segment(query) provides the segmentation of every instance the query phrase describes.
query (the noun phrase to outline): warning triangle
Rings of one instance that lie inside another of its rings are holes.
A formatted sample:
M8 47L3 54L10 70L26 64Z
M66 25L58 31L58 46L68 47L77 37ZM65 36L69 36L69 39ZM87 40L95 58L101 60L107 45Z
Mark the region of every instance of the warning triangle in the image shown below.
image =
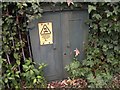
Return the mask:
M51 34L51 32L47 26L48 25L44 24L42 29L40 33L41 35L50 34Z

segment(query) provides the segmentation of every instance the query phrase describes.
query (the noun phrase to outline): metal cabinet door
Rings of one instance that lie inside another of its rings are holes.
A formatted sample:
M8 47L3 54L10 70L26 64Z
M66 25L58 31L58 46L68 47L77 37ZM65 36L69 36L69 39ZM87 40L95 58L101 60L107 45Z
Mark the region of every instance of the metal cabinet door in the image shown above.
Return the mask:
M34 28L31 30L30 31L30 37L32 50L33 58L36 63L40 63L42 62L47 64L47 66L44 71L45 71L45 75L47 79L47 80L51 81L50 80L62 79L63 78L63 74L62 69L63 71L62 56L62 50L61 43L62 45L61 37L60 20L61 22L60 17L61 19L60 13L54 12L55 13L48 12L44 13L42 18L39 20L34 20L34 22L31 22L33 23L29 25L32 27L32 24ZM52 22L53 26L52 24L53 36L53 44L41 45L40 45L38 24L39 23L41 22Z
M45 69L45 73L46 77L49 81L52 80L61 79L67 77L67 74L64 68L67 65L71 62L72 57L74 49L78 48L80 51L79 61L80 59L81 61L84 57L84 45L86 42L87 35L88 31L88 27L85 24L86 19L87 21L88 15L87 11L82 10L84 11L82 11L70 11L52 12L48 12L44 13L42 18L40 20L36 20L30 25L32 28L32 25L35 26L31 31L30 29L30 36L31 44L32 48L33 58L36 63L44 62L44 63L48 64L46 68ZM38 23L40 22L52 22L53 26L53 44L43 45L42 46L40 45Z
M89 20L88 19L88 15L87 11L68 11L66 12L67 11L61 13L61 22L62 22L61 26L62 30L61 28L62 32L62 39L63 55L63 67L64 67L69 64L70 64L70 63L72 60L74 54L73 54L75 49L77 48L80 52L80 55L78 57L79 60L83 60L85 55L84 56L85 52L84 53L85 46L84 46L85 44L87 39L88 27L85 23L85 21ZM64 71L64 77L67 77L67 74L65 70Z

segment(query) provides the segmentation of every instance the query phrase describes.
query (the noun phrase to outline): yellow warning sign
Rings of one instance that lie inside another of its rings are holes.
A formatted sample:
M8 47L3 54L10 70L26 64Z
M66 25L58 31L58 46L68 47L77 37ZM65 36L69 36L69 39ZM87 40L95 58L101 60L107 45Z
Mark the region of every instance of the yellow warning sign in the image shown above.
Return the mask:
M52 26L52 22L48 22L46 23L38 23L39 32L40 40L40 45L53 44L53 37Z

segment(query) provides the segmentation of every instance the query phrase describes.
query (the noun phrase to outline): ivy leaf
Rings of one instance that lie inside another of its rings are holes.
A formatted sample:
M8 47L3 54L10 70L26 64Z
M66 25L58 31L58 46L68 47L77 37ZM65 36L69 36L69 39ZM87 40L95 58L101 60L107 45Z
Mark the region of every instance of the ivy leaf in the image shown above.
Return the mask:
M99 14L94 14L92 17L96 18L97 20L102 19L101 15Z
M33 84L35 84L37 80L36 78L33 80Z
M20 60L16 60L16 62L19 66L20 64Z
M7 77L6 79L5 77L5 83L9 82L8 81Z
M92 10L96 10L96 7L92 5L89 5L88 8L88 10L89 14Z
M108 13L107 14L107 17L109 17L114 13L112 12L111 12L108 10L104 12Z
M23 65L23 68L26 69L29 67L27 65Z
M6 45L4 47L4 52L8 52L10 48L8 47L10 46Z
M26 7L27 7L27 4L25 3L21 4Z
M18 54L19 53L14 53L14 57L17 61L19 56Z
M7 78L10 80L14 79L15 78L9 77Z
M33 70L30 70L30 75L33 75L34 74Z
M9 40L13 40L13 37L10 37Z
M118 45L117 47L116 45L114 48L115 51L118 51L119 49Z
M88 76L87 79L93 82L94 82L94 77L92 73L91 73L86 76Z
M83 64L91 67L95 64L94 63L92 60L87 61L89 60L84 60Z
M37 76L38 79L39 77L39 79L43 77L39 76Z
M106 52L108 49L107 45L103 45L103 46L102 50Z
M37 74L39 74L39 70L35 69L32 70Z

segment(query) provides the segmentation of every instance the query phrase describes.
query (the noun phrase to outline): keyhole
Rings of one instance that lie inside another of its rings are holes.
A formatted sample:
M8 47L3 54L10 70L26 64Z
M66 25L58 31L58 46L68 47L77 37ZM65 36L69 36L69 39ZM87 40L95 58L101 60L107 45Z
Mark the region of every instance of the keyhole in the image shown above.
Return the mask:
M65 52L64 55L67 55Z

